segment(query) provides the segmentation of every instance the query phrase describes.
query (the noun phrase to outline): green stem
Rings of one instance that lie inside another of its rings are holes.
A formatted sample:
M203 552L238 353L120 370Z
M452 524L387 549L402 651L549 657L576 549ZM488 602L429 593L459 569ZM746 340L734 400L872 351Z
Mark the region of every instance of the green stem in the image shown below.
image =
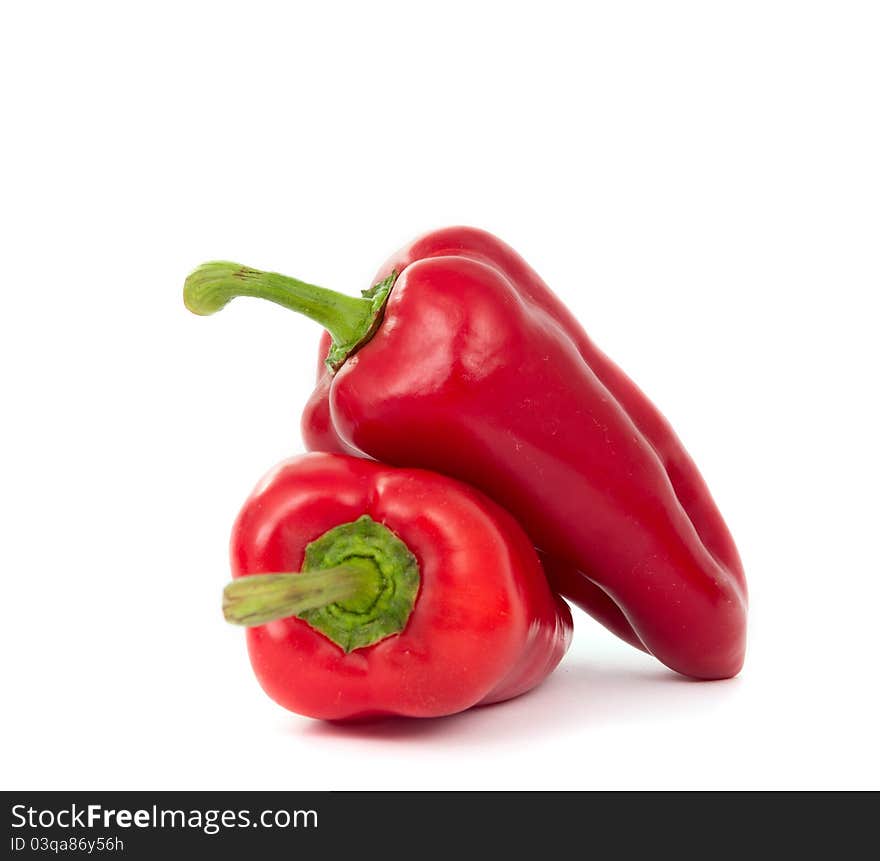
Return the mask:
M355 521L334 526L306 546L301 574L277 573L244 576L230 583L223 592L223 609L226 620L234 624L256 626L295 615L348 653L403 631L414 608L420 582L418 561L403 541L384 525L364 514Z
M370 571L358 565L344 564L334 568L304 573L277 573L246 576L233 581L226 586L223 593L223 613L227 622L250 627L261 625L274 620L299 615L304 612L342 601L372 596L375 590L375 578Z
M265 299L302 314L321 324L331 335L333 346L327 360L333 371L355 350L371 337L380 322L385 302L396 277L396 272L363 294L361 298L349 296L276 273L265 272L232 262L216 261L203 264L190 274L184 283L184 303L191 312L202 316L216 313L237 295Z

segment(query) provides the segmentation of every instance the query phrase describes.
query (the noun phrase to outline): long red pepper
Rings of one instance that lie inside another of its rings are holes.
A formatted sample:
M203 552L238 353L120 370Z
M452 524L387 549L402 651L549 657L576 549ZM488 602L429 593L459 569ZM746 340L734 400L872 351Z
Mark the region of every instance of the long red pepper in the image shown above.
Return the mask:
M233 529L231 552L234 580L224 592L224 613L229 621L248 626L248 648L255 673L267 693L284 707L308 716L331 720L388 714L430 718L517 696L539 684L559 663L571 639L571 615L565 603L551 593L529 538L513 518L481 493L450 478L420 470L396 469L362 459L328 454L310 454L283 462L261 481L240 512Z
M184 298L196 313L213 313L236 295L258 295L308 314L326 326L335 344L329 363L335 375L322 378L309 408L315 417L315 440L335 434L347 448L388 462L432 468L464 479L483 489L517 515L537 545L558 561L557 587L628 639L630 629L644 647L673 669L698 678L724 678L739 672L745 654L746 583L734 544L698 472L663 418L638 389L592 344L569 313L523 260L493 236L464 227L429 234L393 257L379 273L384 276L362 301L234 264L207 264L189 278ZM621 611L620 617L601 606L606 594ZM325 428L321 430L323 388L328 396Z

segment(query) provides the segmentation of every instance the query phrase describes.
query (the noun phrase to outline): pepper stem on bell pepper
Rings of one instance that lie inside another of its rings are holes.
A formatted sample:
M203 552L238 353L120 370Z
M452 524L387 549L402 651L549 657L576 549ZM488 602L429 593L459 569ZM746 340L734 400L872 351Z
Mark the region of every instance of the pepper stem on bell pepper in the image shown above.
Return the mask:
M350 354L369 339L379 325L386 300L396 277L396 272L363 293L360 299L276 273L261 271L232 262L216 261L201 265L189 275L184 284L184 303L191 312L201 316L214 314L239 295L265 299L307 316L322 325L331 334L332 346L326 361L331 370L338 368Z
M264 624L279 619L299 615L306 611L326 606L337 602L373 596L375 592L375 574L358 566L347 564L330 569L304 573L273 573L247 576L233 581L226 586L223 593L223 614L227 622L250 627Z
M306 546L302 573L269 573L244 576L227 585L223 594L223 611L227 622L250 627L293 616L300 618L347 652L370 645L403 630L413 610L420 583L419 564L405 543L386 526L364 514L355 521L333 527Z

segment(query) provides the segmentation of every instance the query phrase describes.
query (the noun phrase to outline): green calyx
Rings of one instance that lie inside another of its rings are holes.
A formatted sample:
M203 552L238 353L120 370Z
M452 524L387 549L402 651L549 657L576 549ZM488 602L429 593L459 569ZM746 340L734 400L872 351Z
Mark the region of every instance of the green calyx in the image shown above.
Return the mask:
M406 545L385 526L364 515L357 520L331 529L307 546L302 572L254 575L236 579L224 589L223 612L228 622L248 626L260 625L278 619L296 615L347 652L370 645L404 630L415 603L420 583L418 563Z
M385 526L364 515L355 521L335 527L307 546L303 568L303 572L313 572L345 566L359 567L363 572L365 587L353 597L303 612L299 616L347 652L370 645L403 630L412 611L419 588L420 577L417 560L406 545Z
M369 312L365 322L360 325L354 337L346 341L337 342L331 333L331 347L325 360L325 364L331 373L336 371L350 355L354 353L361 346L369 341L381 323L385 305L398 273L394 271L384 280L361 292L362 296L361 301L369 302Z
M195 314L204 316L216 313L238 295L265 299L305 315L321 324L331 335L332 345L325 362L333 372L353 353L371 338L380 324L387 299L397 277L396 271L361 294L360 298L349 296L276 273L266 272L231 262L215 261L200 266L189 275L184 284L183 296L186 307Z

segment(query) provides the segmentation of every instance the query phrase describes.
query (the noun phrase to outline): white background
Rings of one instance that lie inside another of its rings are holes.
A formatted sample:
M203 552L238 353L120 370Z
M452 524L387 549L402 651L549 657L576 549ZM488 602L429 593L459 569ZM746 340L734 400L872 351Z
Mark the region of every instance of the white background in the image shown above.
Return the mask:
M0 17L0 242L2 246L2 611L4 788L355 788L878 787L878 314L880 279L880 26L876 4L843 2L641 3L373 3L7 3ZM201 320L185 312L179 295L185 274L204 259L231 258L356 294L394 248L423 231L456 222L486 227L516 247L576 312L592 335L662 407L700 465L741 547L753 597L746 670L733 682L708 684L684 682L577 614L575 645L556 674L539 690L514 702L442 720L342 728L287 714L263 695L250 671L241 632L223 624L219 608L230 523L252 485L274 462L300 449L298 412L310 389L318 327L275 306L240 299L218 316Z

